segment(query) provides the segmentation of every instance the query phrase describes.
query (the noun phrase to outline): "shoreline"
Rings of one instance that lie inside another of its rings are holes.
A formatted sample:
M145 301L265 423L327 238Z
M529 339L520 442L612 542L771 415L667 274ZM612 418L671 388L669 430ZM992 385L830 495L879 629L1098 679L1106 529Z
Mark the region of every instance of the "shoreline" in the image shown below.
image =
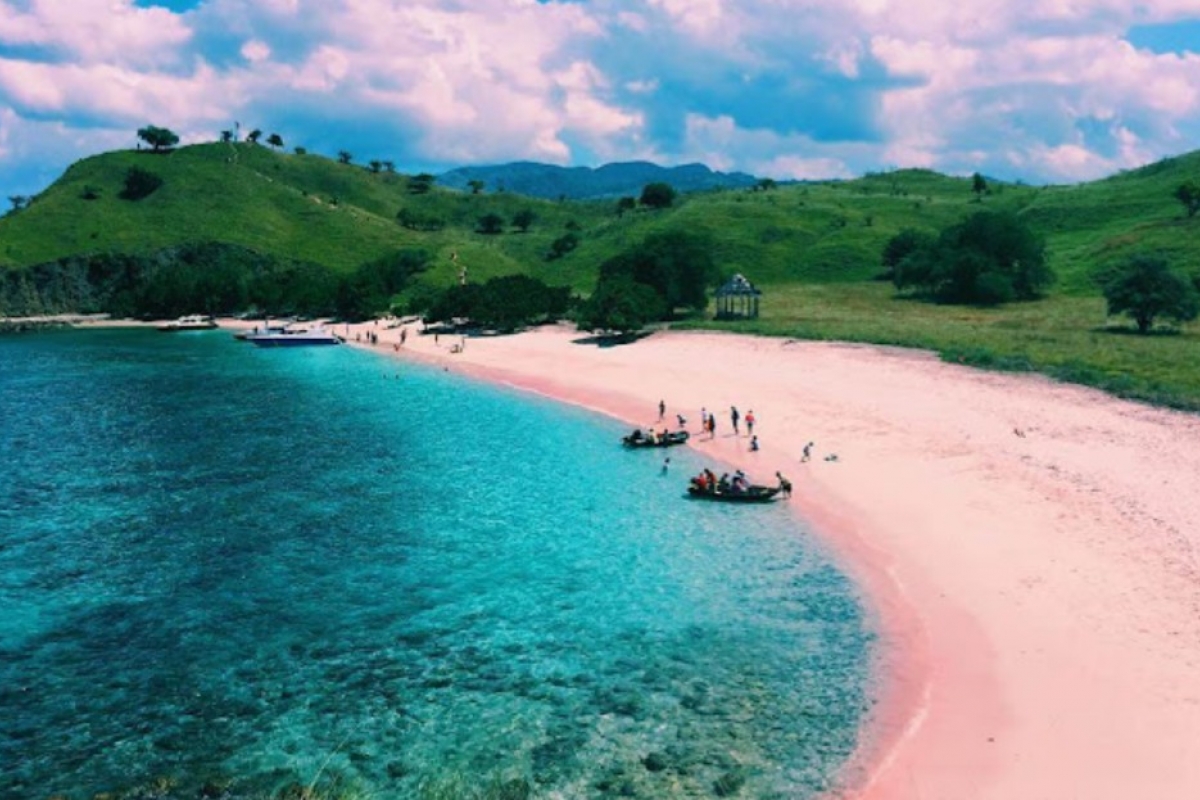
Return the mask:
M939 362L932 354L881 347L768 339L711 332L658 332L634 344L605 348L575 342L585 336L559 326L511 336L467 338L461 353L436 344L413 324L402 348L399 328L360 324L338 329L352 346L422 362L590 409L635 425L655 424L659 399L666 400L668 421L683 412L694 434L702 405L718 416L716 439L693 435L689 447L765 481L779 468L796 486L791 507L833 551L859 587L883 635L877 666L884 683L858 752L830 797L888 800L895 798L1191 798L1200 794L1200 572L1200 417L1141 405L1035 376L1002 375ZM763 449L749 453L746 438L730 436L729 405L756 412ZM797 457L806 441L817 441L814 461L801 465ZM354 343L354 334L373 330L378 344Z

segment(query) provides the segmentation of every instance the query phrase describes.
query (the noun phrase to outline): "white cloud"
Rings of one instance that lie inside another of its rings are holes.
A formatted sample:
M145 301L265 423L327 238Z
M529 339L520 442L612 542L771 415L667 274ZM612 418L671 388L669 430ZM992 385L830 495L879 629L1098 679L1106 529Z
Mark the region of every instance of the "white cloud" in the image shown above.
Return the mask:
M190 38L191 32L179 16L162 7L142 8L134 6L131 0L30 0L24 12L6 2L0 5L0 43L46 48L82 64L111 63L142 66L160 65L174 62L176 49Z

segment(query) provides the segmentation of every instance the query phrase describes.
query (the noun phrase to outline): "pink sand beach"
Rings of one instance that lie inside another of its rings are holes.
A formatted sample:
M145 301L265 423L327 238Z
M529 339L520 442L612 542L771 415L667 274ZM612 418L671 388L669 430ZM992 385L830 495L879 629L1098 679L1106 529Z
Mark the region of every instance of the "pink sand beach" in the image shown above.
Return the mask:
M380 325L347 328L350 337L369 328L380 336L376 350L442 364L451 371L506 384L599 411L635 425L658 427L658 403L664 400L668 425L683 413L693 434L690 445L767 483L779 469L796 485L790 506L838 553L882 631L879 703L836 798L939 800L1191 799L1200 793L1200 417L1117 400L1095 391L1034 377L988 373L941 362L930 354L905 350L704 333L657 333L629 346L599 347L565 326L494 339L421 336L412 324L402 348L398 329ZM729 407L754 413L761 450L751 453L746 432L733 436ZM718 415L716 438L698 434L701 408ZM812 441L812 459L802 463L802 449Z

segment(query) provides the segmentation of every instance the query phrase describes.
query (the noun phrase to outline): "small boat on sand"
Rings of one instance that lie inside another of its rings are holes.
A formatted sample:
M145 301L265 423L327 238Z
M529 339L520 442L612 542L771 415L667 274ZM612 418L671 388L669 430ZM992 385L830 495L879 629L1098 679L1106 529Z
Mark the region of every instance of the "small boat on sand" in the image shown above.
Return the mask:
M622 443L628 448L643 448L666 447L685 444L689 438L689 433L683 430L660 433L648 432L637 429L622 438Z

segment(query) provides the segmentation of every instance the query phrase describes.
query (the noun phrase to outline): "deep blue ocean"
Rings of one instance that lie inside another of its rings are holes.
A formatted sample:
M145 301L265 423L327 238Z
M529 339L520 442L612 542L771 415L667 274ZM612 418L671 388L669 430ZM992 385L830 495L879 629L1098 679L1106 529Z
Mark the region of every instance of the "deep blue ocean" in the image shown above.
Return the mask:
M686 477L704 466L695 453L676 447L669 475L661 475L662 452L626 452L617 444L626 427L606 418L443 371L345 347L259 350L218 331L165 335L148 329L0 336L0 798L43 800L154 786L161 797L269 797L290 785L340 785L379 800L508 784L535 797L810 797L826 787L854 748L872 700L869 679L874 636L854 586L783 505L736 508L685 499Z

